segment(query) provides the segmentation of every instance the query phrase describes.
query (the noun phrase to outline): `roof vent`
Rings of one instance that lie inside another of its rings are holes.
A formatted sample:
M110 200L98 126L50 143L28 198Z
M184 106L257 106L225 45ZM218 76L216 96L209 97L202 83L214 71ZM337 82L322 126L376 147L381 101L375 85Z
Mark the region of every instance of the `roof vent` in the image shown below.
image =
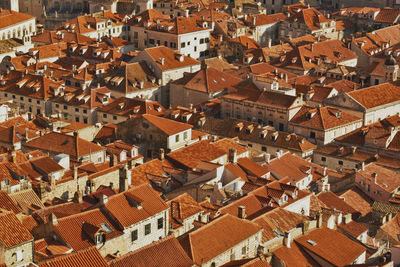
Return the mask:
M313 246L316 246L318 244L314 241L312 240L307 240L307 244L308 243Z

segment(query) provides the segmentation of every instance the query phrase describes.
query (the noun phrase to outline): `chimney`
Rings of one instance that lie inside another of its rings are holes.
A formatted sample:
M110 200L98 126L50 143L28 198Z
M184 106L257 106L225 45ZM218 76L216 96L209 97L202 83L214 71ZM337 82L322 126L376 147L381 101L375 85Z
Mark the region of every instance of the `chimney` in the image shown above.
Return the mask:
M75 165L74 164L73 171L73 178L76 179L78 178L78 167Z
M52 226L58 225L58 221L56 215L53 213L51 213L48 218L48 220Z
M361 170L363 170L364 172L365 168L365 162L362 162L361 165Z
M373 181L376 185L377 183L377 178L378 174L375 172L373 173L372 174Z
M245 206L238 206L238 217L242 219L245 219L246 217L246 210Z
M111 165L112 167L117 166L118 162L118 158L117 155L113 154L111 156L112 162L111 160Z
M356 146L352 146L351 148L352 150L352 154L355 154L357 147Z
M265 153L264 156L265 162L268 164L270 164L271 156L271 154L267 153Z
M280 151L276 151L276 156L279 160L281 156L281 152Z
M83 200L81 191L79 189L75 192L74 197L74 202L79 204L83 203Z
M234 164L237 163L237 150L234 148L230 148L229 151L229 162Z
M323 175L325 176L326 175L327 167L325 165L323 168Z
M319 211L316 216L317 223L316 227L317 225L317 228L321 228L322 226L322 215Z
M162 161L163 161L165 157L165 153L163 148L160 148L159 151L159 160Z
M310 49L312 53L313 52L313 48L314 44L313 43L310 45Z
M102 194L100 198L100 205L102 206L108 203L108 196L104 194Z
M270 47L271 49L272 43L272 39L270 38L269 37L267 45L269 49Z
M284 237L284 245L288 248L290 248L291 247L292 237L291 233L289 232L285 232Z

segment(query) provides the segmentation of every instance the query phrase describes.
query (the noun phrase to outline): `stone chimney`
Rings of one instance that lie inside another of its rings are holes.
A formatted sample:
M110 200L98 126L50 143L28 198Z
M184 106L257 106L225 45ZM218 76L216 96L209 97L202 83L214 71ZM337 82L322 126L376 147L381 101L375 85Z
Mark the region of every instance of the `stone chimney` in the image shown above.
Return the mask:
M78 167L75 165L74 164L73 171L73 178L76 179L78 178Z
M74 202L79 204L83 203L83 198L82 193L79 189L75 192L73 200Z
M100 205L102 206L108 203L108 196L104 194L102 194L100 198Z
M162 161L163 161L165 157L165 153L163 148L160 148L159 151L159 160Z
M361 162L361 170L363 170L364 172L365 168L365 162Z
M229 149L229 153L228 158L229 156L229 162L234 164L237 163L237 150L235 148L231 148Z
M113 167L118 165L118 159L117 155L113 154L111 156L111 166Z
M322 215L319 211L316 216L317 223L316 227L319 228L323 227L322 226Z
M242 219L245 219L246 217L246 210L245 206L238 206L238 217Z
M284 246L286 246L288 248L292 247L291 246L292 238L292 234L289 232L285 232L283 242L284 242Z
M271 158L271 154L267 153L265 153L264 156L265 162L268 164L270 164Z
M267 44L268 48L271 48L272 44L272 40L273 39L269 38Z
M377 178L378 174L375 172L373 173L372 174L372 178L374 183L377 184Z
M124 164L120 169L120 178L119 191L122 192L123 192L129 189L129 185L131 184L131 172L128 168L127 164Z
M323 169L323 175L325 176L326 175L327 167L324 166Z

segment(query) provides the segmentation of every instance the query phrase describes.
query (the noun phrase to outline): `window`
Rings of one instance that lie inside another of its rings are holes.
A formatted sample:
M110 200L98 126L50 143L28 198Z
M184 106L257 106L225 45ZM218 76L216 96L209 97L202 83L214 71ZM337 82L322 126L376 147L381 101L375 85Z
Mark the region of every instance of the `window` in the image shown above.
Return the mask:
M315 138L315 132L312 132L311 130L310 134L310 138Z
M12 98L15 99L17 97L14 95L12 95Z
M76 122L79 122L79 117L77 117L75 118Z
M321 161L326 162L326 157L321 157Z
M84 123L88 123L88 119L86 118L84 118L83 121Z
M245 246L243 247L242 248L242 254L243 256L246 255L247 251L247 247Z
M69 109L68 108L65 104L63 108L65 109L63 110L65 110Z
M28 102L30 102L31 104L32 100L31 97L30 99L29 97Z
M79 109L77 108L75 108L75 112L79 112Z
M83 113L86 114L87 112L86 108L85 110L84 108Z
M181 48L184 48L186 45L186 43L184 42L181 43Z
M117 120L117 116L114 115L113 118L113 120Z
M103 118L107 118L107 114L103 114Z
M204 43L204 39L202 37L200 40L200 44L203 44Z
M145 235L147 235L151 233L151 224L147 224L146 226L145 224Z
M80 83L78 82L76 82L75 85L75 87L80 87Z
M133 242L137 240L138 238L138 230L136 229L137 230L133 230L131 233L131 241Z
M175 137L175 142L179 142L179 138L180 140L178 133Z
M55 108L59 108L59 104L54 105L57 107Z
M267 152L267 148L264 146L262 146L262 150L263 152Z
M343 161L339 160L338 163L339 165L343 165Z
M21 96L20 99L21 100L23 101L24 99L25 98Z
M23 260L23 250L20 250L16 251L14 254L13 252L13 256L16 262L19 262Z
M163 227L164 222L163 218L159 218L157 221L157 229L162 229Z
M40 100L37 100L37 104L40 104Z

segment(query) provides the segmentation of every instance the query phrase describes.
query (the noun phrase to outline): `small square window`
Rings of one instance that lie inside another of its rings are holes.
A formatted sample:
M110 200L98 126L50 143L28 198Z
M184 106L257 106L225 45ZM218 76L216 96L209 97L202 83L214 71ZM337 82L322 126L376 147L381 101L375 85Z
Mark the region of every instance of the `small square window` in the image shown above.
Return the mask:
M339 165L343 165L343 161L339 160L338 163Z
M136 229L137 230L133 230L131 233L131 241L133 242L137 240L138 238L138 230Z
M107 114L103 114L103 118L107 118Z
M75 112L79 112L79 109L77 108L75 108Z
M163 218L159 218L157 221L157 229L162 229L164 224L164 219Z
M145 235L147 235L151 233L151 224L147 224L146 226L145 224Z
M326 162L326 157L321 157L321 161Z

